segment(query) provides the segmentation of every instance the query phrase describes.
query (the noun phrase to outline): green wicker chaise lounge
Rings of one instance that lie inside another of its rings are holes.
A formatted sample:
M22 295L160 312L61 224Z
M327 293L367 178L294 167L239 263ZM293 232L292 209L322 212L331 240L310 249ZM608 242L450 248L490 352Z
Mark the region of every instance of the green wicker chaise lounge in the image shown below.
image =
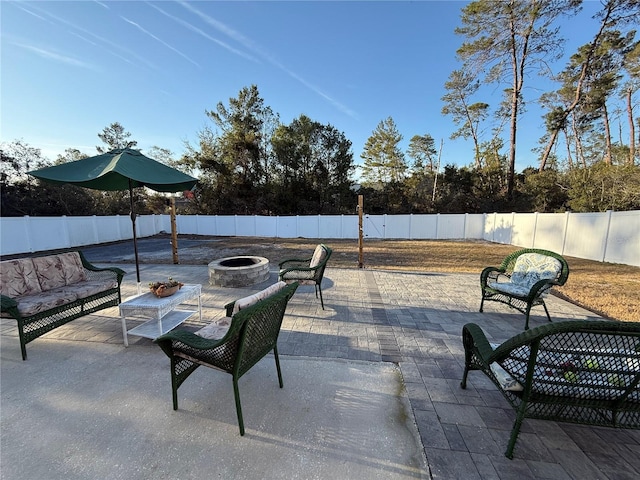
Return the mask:
M537 249L524 249L515 252L506 257L499 267L486 267L481 273L480 280L482 296L479 312L483 312L484 301L494 301L503 303L525 314L525 330L529 328L529 321L530 311L533 306L542 305L549 321L552 321L543 298L549 293L551 287L564 285L569 275L569 268L565 259L560 255L550 251Z
M480 370L493 382L516 411L516 416L505 455L511 459L523 419L528 418L630 429L640 429L640 323L629 322L581 320L557 322L533 328L511 338L499 345L490 344L481 328L473 322L464 326L462 336L465 353L465 367L460 387L466 388L469 371Z
M194 333L182 330L174 330L154 340L171 360L171 381L174 411L178 409L177 391L181 384L201 365L231 374L240 436L245 432L238 385L239 379L267 354L273 350L280 388L284 388L277 349L277 341L283 319L288 302L298 287L297 282L287 286L284 282L279 282L255 294L225 305L227 316L220 321L213 322Z

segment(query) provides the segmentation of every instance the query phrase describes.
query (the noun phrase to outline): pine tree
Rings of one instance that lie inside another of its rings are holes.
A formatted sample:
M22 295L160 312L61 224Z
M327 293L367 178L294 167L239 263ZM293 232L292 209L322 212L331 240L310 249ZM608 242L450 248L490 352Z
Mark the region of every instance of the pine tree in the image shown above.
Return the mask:
M525 79L527 73L534 69L541 71L546 68L546 60L558 57L560 41L558 37L558 27L553 26L554 21L560 16L576 9L580 2L573 0L511 0L507 1L485 0L472 1L462 9L462 19L463 26L456 29L456 33L464 36L466 40L456 53L464 63L463 70L479 76L481 71L486 73L482 80L486 83L497 83L505 85L508 96L510 138L509 142L507 195L511 198L514 188L517 129L518 118L522 110Z
M365 144L361 157L364 161L362 176L363 184L371 186L382 186L391 182L400 182L404 177L407 170L407 166L404 155L399 146L403 136L399 132L392 118L388 117L387 119L380 122Z

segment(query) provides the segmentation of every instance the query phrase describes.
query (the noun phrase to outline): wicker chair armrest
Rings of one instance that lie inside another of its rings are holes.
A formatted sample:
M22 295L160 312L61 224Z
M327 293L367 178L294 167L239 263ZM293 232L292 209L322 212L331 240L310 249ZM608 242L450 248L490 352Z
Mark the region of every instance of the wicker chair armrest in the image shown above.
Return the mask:
M120 285L126 272L120 268L114 267L109 267L101 268L96 267L87 270L100 274L111 274L116 277L119 285Z
M557 280L551 279L541 280L535 283L531 288L528 298L529 300L533 300L539 296L551 287L554 286L558 286L561 284Z
M96 267L95 271L111 271L115 273L118 278L118 282L120 283L125 275L127 275L125 271L121 269L116 267L112 267L98 268Z
M484 288L486 286L488 281L497 281L500 275L505 275L505 271L503 268L495 267L487 267L482 270L481 275L481 284Z
M465 350L472 350L476 352L478 357L488 366L490 363L494 361L494 350L487 339L485 334L481 328L475 323L468 323L463 328L462 336L463 338L463 343Z
M125 271L119 268L115 267L97 267L90 263L86 259L81 251L77 251L80 257L84 268L87 270L94 272L106 272L108 271L112 272L116 275L119 286L123 278L126 273Z
M113 272L118 278L120 282L126 273L125 271L119 268L115 267L99 267L91 266L91 268L86 268L85 266L86 269L94 272Z
M110 267L108 268L103 268L85 269L87 279L92 280L98 280L102 281L109 280L116 280L119 287L120 286L125 273L119 269Z
M17 315L17 308L18 304L16 300L10 297L4 295L0 295L0 301L1 311L9 313L13 316Z
M223 306L226 312L226 316L228 317L232 317L234 307L237 300L233 300L235 301L230 302Z
M308 257L310 258L300 259L288 259L284 260L279 263L279 267L280 269L284 268L283 266L287 264L292 264L309 265L312 259L312 257Z

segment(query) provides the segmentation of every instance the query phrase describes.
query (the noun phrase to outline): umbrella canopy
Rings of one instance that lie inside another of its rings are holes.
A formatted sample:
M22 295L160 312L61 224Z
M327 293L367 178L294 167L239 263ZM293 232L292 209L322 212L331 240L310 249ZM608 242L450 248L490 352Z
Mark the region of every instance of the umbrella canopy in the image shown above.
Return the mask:
M113 150L103 154L76 161L49 167L29 172L33 176L48 182L64 184L71 184L96 190L119 191L143 186L159 192L178 192L192 189L196 183L197 179L165 165L144 155L137 150L127 148Z
M28 172L32 176L44 181L61 184L71 184L96 190L115 191L129 190L130 197L137 280L139 285L140 280L133 194L133 188L146 187L159 192L174 192L190 190L196 185L197 179L145 156L137 150L127 148L113 150L103 154L72 162L62 164Z

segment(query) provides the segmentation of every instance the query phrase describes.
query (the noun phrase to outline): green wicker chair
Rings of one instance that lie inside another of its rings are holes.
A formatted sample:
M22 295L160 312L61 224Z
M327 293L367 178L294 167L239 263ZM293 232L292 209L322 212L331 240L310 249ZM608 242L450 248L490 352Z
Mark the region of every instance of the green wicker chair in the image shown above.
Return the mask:
M493 382L516 411L516 416L505 455L511 458L523 420L529 418L621 428L640 429L640 323L627 322L583 320L556 322L528 330L498 345L490 344L480 326L471 323L464 326L462 336L465 353L465 367L460 387L466 388L469 370L480 370Z
M238 380L269 352L273 350L280 388L284 388L277 349L277 341L287 304L299 285L294 283L283 288L264 299L252 303L246 301L250 296L225 305L230 324L220 339L206 338L195 333L182 330L175 330L159 337L155 340L171 361L171 380L174 411L178 409L177 391L181 384L201 365L231 374L232 378L239 430L242 436L245 432L238 385ZM234 307L241 302L248 306L234 313Z
M324 308L321 284L327 263L332 253L332 249L325 245L319 244L311 257L302 259L288 259L279 263L279 279L288 283L293 282L297 282L302 285L314 285L317 299L319 291L322 309Z
M481 273L480 280L482 296L479 312L483 312L484 301L494 301L503 303L525 314L525 331L529 328L530 311L533 306L542 305L549 321L551 320L544 298L553 286L560 286L565 284L569 275L569 268L565 259L560 255L550 251L537 249L524 249L515 252L506 257L499 267L486 267Z

